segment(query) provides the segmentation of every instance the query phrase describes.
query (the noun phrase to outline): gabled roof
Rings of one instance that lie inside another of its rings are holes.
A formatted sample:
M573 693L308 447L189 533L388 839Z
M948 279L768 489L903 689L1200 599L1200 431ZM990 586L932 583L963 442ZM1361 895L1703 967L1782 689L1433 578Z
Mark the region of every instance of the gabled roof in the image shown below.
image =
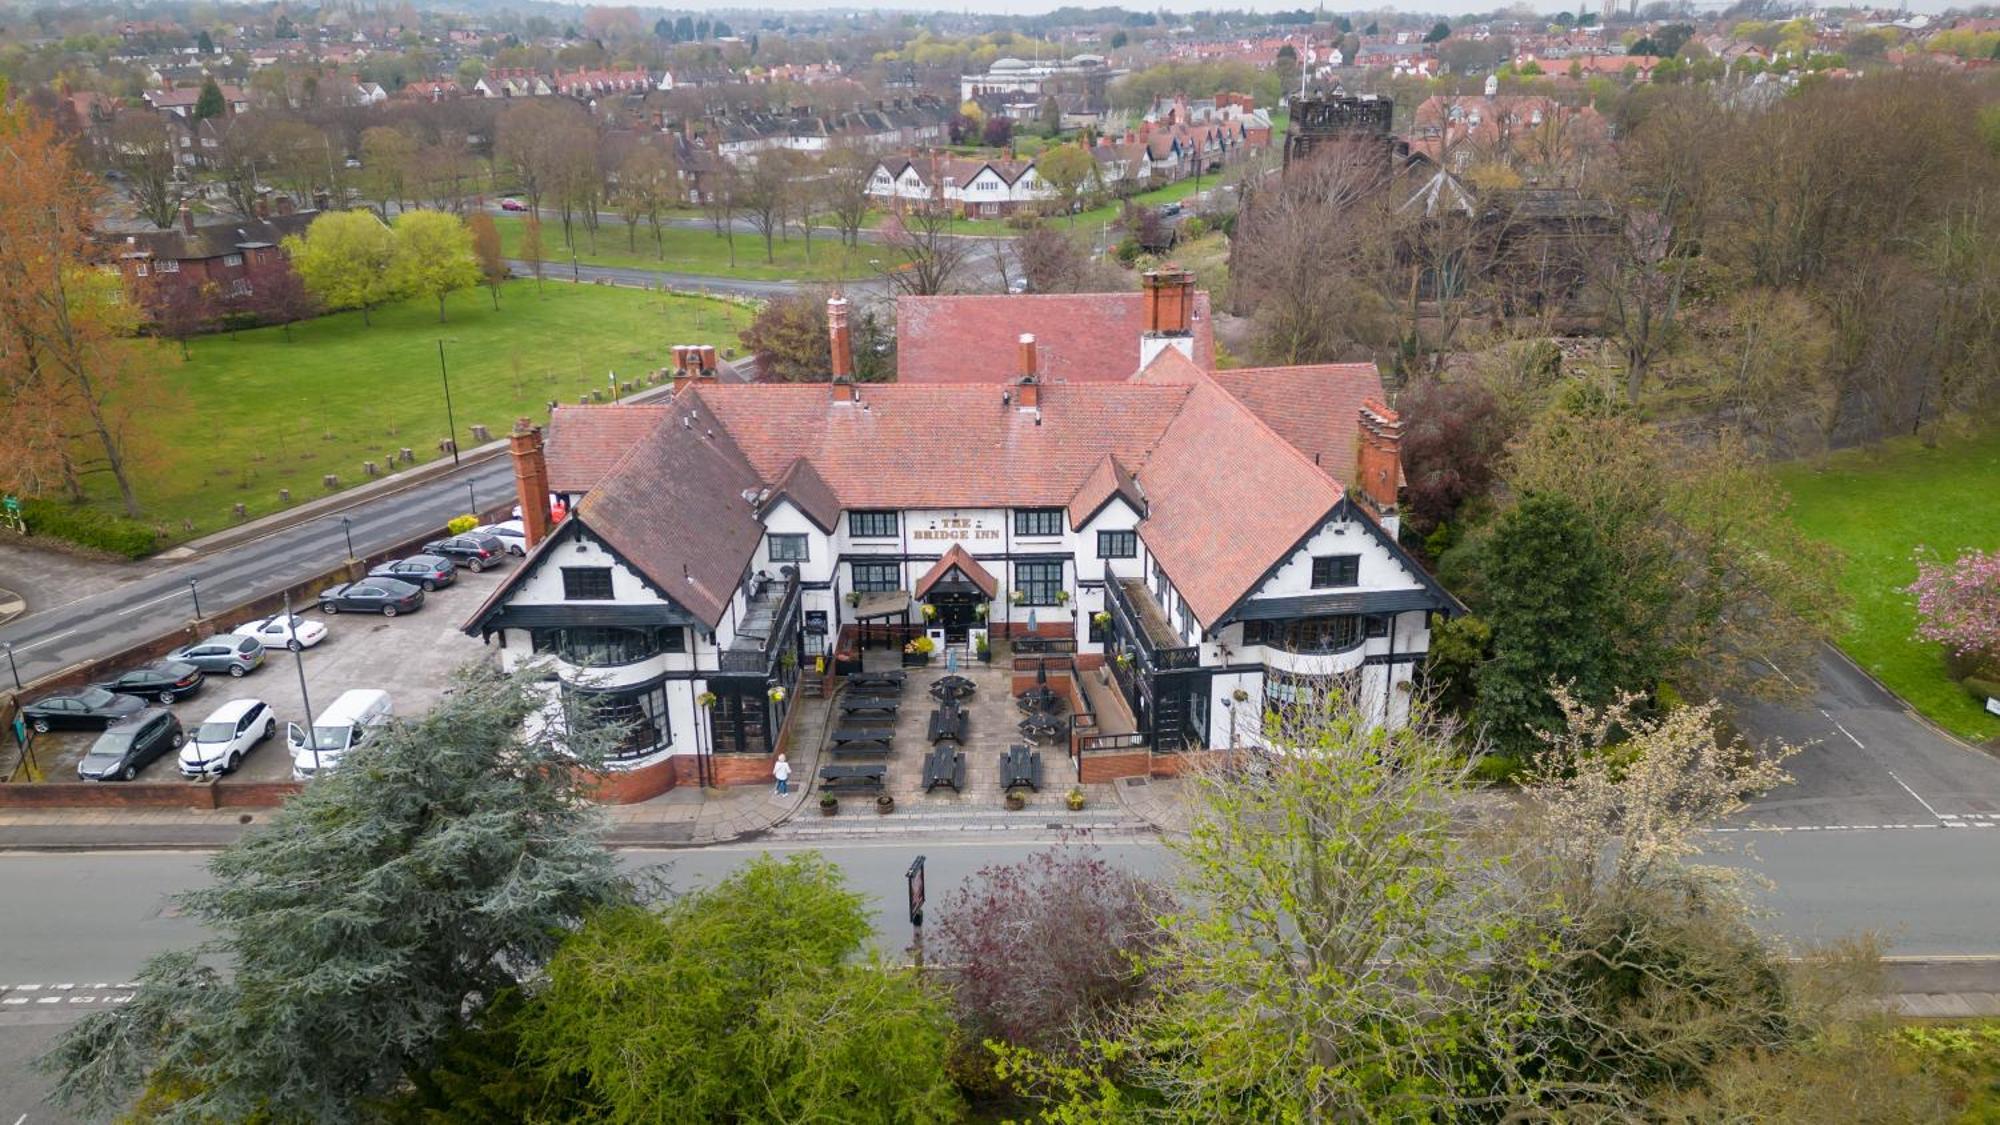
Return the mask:
M598 537L662 588L668 597L711 626L718 625L765 531L751 502L764 483L727 434L704 419L684 428L675 416L658 427L649 439L632 448L586 497L573 513ZM678 402L671 408L675 415L688 416L689 411Z
M763 503L766 509L780 500L788 500L824 532L831 533L837 523L840 510L839 500L812 464L803 457L797 457L777 481L772 493Z
M955 570L990 599L997 595L998 584L994 576L976 561L960 544L954 543L918 581L915 588L915 597L922 600L938 582Z
M1358 412L1363 400L1385 398L1379 371L1372 362L1264 368L1244 368L1216 372L1214 379L1323 472L1344 484L1351 484L1357 458Z
M1342 498L1342 487L1269 427L1259 417L1177 351L1168 348L1134 378L1143 385L1187 385L1188 398L1140 474L1148 500L1148 513L1139 530L1142 538L1201 622L1212 626L1243 596L1262 582L1272 563L1323 524Z
M545 437L545 455L551 491L562 493L584 493L594 488L616 463L659 427L672 410L668 405L648 403L597 407L557 407L552 411Z
M897 366L899 383L998 383L1017 379L1018 336L1030 332L1037 337L1038 356L1044 382L1122 382L1130 379L1140 359L1140 339L1147 326L1143 292L936 296L897 298L898 353ZM1195 362L1205 370L1214 366L1214 345L1208 293L1197 290L1192 328Z
M1080 529L1098 514L1113 498L1123 498L1136 513L1143 515L1146 509L1143 493L1115 455L1106 453L1069 501L1068 514L1072 529Z
M177 226L169 229L134 233L124 236L122 245L114 248L121 254L139 253L157 260L190 261L217 258L240 252L244 247L278 245L285 237L303 234L320 212L307 210L287 215L274 215L267 219L251 218L216 224L200 225L191 236Z

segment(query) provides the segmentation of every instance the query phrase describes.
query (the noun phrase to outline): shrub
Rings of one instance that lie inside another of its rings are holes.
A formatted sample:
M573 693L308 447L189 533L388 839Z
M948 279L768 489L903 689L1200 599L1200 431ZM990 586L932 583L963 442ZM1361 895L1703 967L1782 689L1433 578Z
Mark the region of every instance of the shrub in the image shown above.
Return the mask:
M467 533L479 525L479 520L475 515L467 514L452 518L445 527L450 535L459 535Z
M1982 702L1990 698L2000 698L2000 682L1975 676L1963 678L1961 685L1976 699Z
M1481 784L1492 785L1510 782L1525 768L1522 759L1512 754L1495 752L1486 754L1475 763L1472 772L1472 777Z
M157 544L154 529L140 522L87 507L42 499L27 499L22 502L22 514L30 534L47 536L90 548L136 559L151 554Z
M1199 217L1193 217L1186 220L1182 226L1182 236L1187 239L1195 239L1203 236L1209 231L1209 225L1205 220Z

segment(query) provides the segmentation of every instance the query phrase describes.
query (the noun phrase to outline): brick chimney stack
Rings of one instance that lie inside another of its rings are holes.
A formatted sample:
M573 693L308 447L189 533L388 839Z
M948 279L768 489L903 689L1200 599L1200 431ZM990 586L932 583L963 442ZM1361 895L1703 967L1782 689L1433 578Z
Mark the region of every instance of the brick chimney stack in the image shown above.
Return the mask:
M831 374L834 381L852 378L853 372L852 353L848 317L848 301L843 297L832 297L827 301L827 320L831 358Z
M1374 511L1385 529L1395 532L1398 522L1398 499L1402 473L1400 450L1404 427L1398 414L1379 400L1369 399L1363 402L1358 411L1357 464L1353 483L1359 499Z
M1140 366L1145 367L1169 346L1178 350L1189 359L1193 359L1193 322L1195 303L1193 275L1172 263L1143 274L1142 286L1145 315L1145 328L1140 341Z
M191 207L188 203L184 202L180 205L178 212L179 222L183 233L188 236L193 236L196 232L195 220Z
M1016 390L1015 404L1018 410L1030 411L1039 409L1039 376L1036 338L1033 334L1023 333L1018 337L1019 349L1020 376Z
M525 547L530 550L548 534L550 527L550 503L547 471L541 429L526 418L519 418L509 438L517 488L517 498L523 523Z

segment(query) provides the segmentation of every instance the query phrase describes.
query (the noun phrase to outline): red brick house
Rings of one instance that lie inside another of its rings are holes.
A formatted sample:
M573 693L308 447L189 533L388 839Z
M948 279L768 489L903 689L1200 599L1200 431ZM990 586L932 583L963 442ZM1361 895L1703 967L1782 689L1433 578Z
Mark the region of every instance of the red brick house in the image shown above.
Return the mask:
M218 318L256 296L260 287L269 286L281 278L291 285L297 282L281 243L285 237L303 234L320 212L309 210L197 226L191 210L183 204L176 228L124 235L114 244L113 255L131 297L151 311L188 306L203 320Z

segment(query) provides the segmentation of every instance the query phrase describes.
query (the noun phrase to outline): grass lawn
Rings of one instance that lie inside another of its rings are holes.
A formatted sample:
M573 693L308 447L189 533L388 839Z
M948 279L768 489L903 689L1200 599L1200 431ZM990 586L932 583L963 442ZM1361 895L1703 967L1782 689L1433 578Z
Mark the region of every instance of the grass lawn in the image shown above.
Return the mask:
M435 302L419 298L375 311L369 328L358 313L340 313L292 325L290 342L278 327L198 338L184 364L172 344L143 343L158 357L158 385L136 423L137 486L148 519L166 526L175 541L233 526L232 504L244 503L252 519L279 509L278 489L289 488L296 503L326 494L321 476L335 473L343 486L363 483L363 461L385 463L394 450L409 446L419 462L435 460L447 427L438 363L438 339L443 339L460 442L471 447L470 425L484 424L497 438L521 415L545 422L549 400L573 403L590 390L607 388L607 371L632 382L669 363L674 343L708 343L734 349L751 312L736 303L610 287L548 282L540 295L533 280L505 284L498 312L483 287L448 298L449 323L438 324ZM115 511L115 491L99 477L93 501Z
M735 253L732 264L729 241L706 229L662 226L660 242L664 255L656 248L650 226L642 221L637 230L635 252L624 223L606 219L600 226L594 249L580 224L575 227L578 262L588 265L634 268L758 280L829 281L868 274L866 246L850 251L830 230L816 231L809 257L803 239L794 231L789 240L773 240L773 262L765 262L763 239L756 233L737 232L734 239ZM570 249L563 243L561 224L545 216L541 225L545 258L552 278L570 263ZM525 257L519 250L524 220L515 215L495 216L505 256L513 260Z
M1946 674L1939 646L1914 640L1915 609L1904 589L1915 577L1914 550L1923 545L1948 560L1965 548L2000 548L2000 430L1926 449L1913 440L1900 440L1832 456L1822 469L1799 463L1777 469L1778 480L1792 493L1792 518L1808 535L1841 548L1847 555L1841 583L1851 602L1849 621L1838 642L1850 657L1933 721L1972 742L2000 736L2000 718L1992 717Z

